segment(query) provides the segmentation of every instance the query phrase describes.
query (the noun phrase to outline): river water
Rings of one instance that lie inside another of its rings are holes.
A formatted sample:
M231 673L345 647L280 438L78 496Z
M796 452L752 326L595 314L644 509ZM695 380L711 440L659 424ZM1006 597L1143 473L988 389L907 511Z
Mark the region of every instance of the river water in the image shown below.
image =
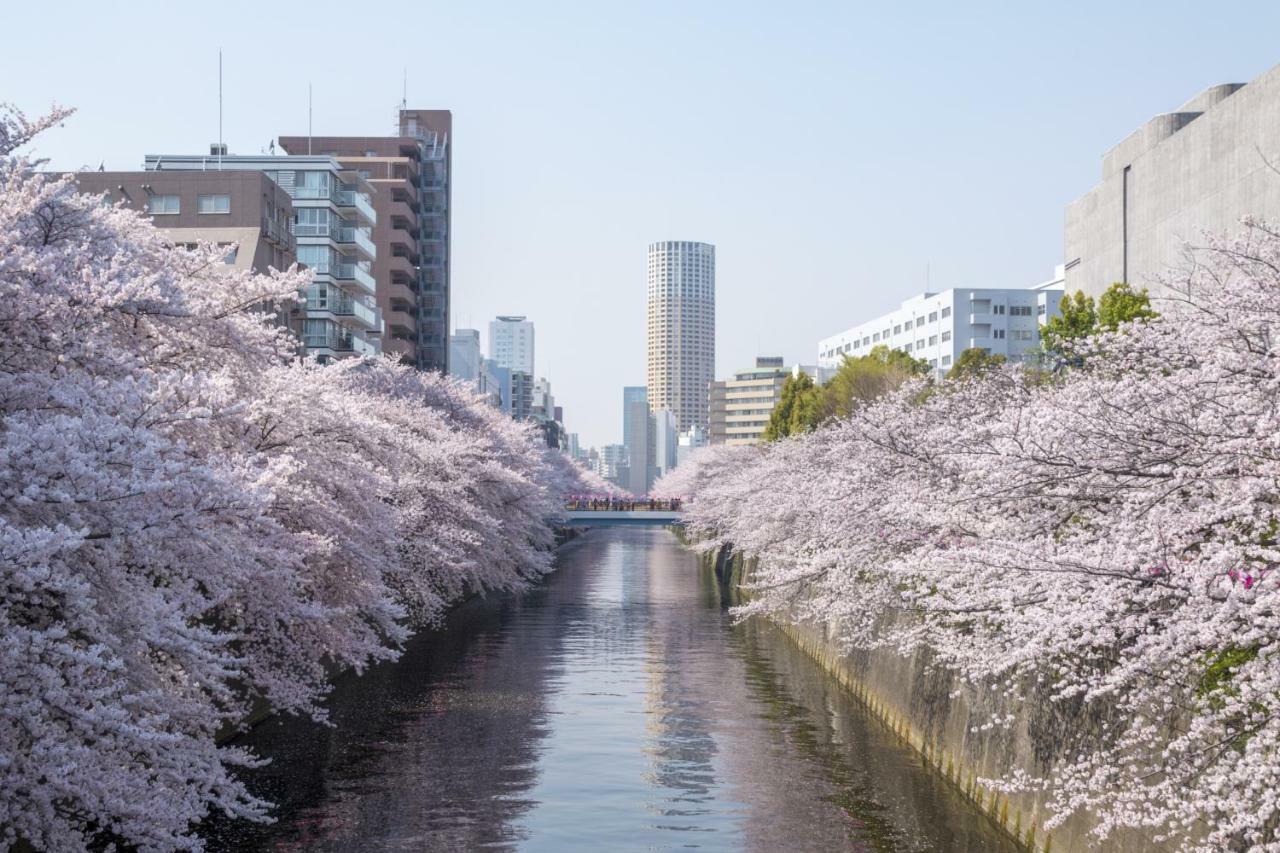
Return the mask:
M400 660L340 681L329 705L334 728L291 719L266 721L241 740L273 761L250 775L252 789L277 803L277 822L268 826L224 822L206 827L212 850L335 851L504 850L572 851L729 850L790 851L1012 851L1012 846L775 628L766 623L734 624L713 577L663 529L596 529L561 549L556 572L530 593L473 601L455 611L444 628L417 636Z

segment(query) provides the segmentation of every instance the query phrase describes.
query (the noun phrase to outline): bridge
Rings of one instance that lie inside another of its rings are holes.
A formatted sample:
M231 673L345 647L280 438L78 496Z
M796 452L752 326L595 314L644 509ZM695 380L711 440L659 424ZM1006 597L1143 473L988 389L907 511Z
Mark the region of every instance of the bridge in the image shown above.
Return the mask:
M666 509L662 510L637 509L633 510L590 510L570 509L565 511L566 525L575 527L608 526L663 526L681 523L682 513L677 510Z

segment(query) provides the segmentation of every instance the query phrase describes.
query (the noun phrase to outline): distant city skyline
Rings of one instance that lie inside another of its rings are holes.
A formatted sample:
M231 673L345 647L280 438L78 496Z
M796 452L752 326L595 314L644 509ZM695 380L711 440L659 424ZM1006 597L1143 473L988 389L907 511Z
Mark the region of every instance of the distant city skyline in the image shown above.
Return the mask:
M49 60L50 39L11 39L0 57L0 76L23 84L4 96L32 115L56 101L79 111L32 147L56 169L137 170L148 152L201 153L219 137L218 48L223 52L222 136L232 153L259 154L280 135L307 135L309 124L316 135L391 135L401 101L452 110L454 135L451 312L455 326L480 328L498 314L526 314L539 325L538 374L548 377L584 447L619 443L618 389L645 382L644 260L648 242L686 236L718 246L716 376L725 376L763 353L811 364L815 342L880 314L929 287L1024 287L1064 261L1064 210L1101 180L1100 157L1136 128L1213 84L1252 80L1280 61L1273 37L1280 8L1267 2L1232 3L1229 14L1205 14L1203 3L1167 3L1155 17L1144 7L1083 1L1068 12L1026 5L977 10L939 2L871 8L811 2L738 14L736 5L653 3L646 14L582 3L543 8L456 5L398 10L399 28L436 33L430 52L364 51L356 75L345 64L299 66L296 45L327 38L331 11L349 15L349 6L314 4L308 12L227 0L216 14L150 2L132 4L128 15L105 14L100 4L60 3L59 55ZM13 32L47 32L47 8L20 3L5 13ZM121 46L163 44L181 59L180 74L157 73L152 52ZM245 37L246 18L260 34L288 34L286 50ZM654 93L679 93L653 112Z

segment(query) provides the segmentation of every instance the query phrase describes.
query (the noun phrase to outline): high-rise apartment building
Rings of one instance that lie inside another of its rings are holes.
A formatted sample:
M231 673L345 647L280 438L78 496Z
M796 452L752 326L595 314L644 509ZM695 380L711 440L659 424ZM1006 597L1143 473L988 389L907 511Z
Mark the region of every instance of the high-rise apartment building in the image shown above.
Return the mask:
M1278 65L1247 84L1231 83L1210 87L1168 114L1157 115L1103 155L1100 183L1067 207L1065 223L1065 285L1067 292L1081 290L1096 297L1118 280L1144 287L1155 276L1186 266L1185 244L1202 245L1204 233L1239 233L1244 215L1274 221L1280 217L1280 181L1273 168L1280 158L1280 69Z
M1040 346L1040 329L1049 318L1059 315L1063 292L1062 267L1058 266L1053 279L1030 288L955 288L936 293L924 293L902 303L899 309L819 342L819 365L837 369L845 356L865 356L879 345L898 350L928 363L938 377L945 374L965 349L978 348L989 354L1005 356L1012 363L1036 356Z
M714 375L715 343L715 247L709 244L684 241L665 241L651 244L648 248L647 293L647 374L648 400L653 409L670 411L676 418L678 430L683 431L694 425L705 427L708 422L708 390Z
M370 236L378 251L371 270L376 281L377 302L387 326L383 348L422 369L448 372L450 205L451 114L446 110L401 110L399 117L399 134L394 136L280 136L281 146L292 155L328 155L365 180L375 191L372 198L377 217Z
M295 238L297 260L309 268L313 275L297 325L306 351L326 361L356 354L380 354L384 324L375 302L376 283L371 270L378 253L370 234L378 219L370 198L375 191L358 172L348 169L332 157L320 155L284 156L228 155L216 152L206 155L146 155L144 170L157 173L228 171L257 171L265 174L290 197L293 209L292 231ZM222 193L198 195L196 215L208 217L211 223L229 211L230 197ZM152 209L181 202L152 198Z
M511 370L534 375L534 324L522 316L508 316L498 317L489 323L489 354L498 364Z

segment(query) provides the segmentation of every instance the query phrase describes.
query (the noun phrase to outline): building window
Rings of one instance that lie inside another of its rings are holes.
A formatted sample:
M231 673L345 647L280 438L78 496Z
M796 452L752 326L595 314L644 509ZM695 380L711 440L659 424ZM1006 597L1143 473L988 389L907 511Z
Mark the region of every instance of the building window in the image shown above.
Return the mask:
M942 366L949 366L952 360L951 356L947 355L948 356L943 356L941 362Z
M993 305L993 314L998 315L1005 315L1005 305Z
M147 206L147 211L153 215L175 215L180 213L180 197L177 195L152 195Z
M895 325L893 329L893 334L896 335L900 334L902 329L902 325Z
M994 329L993 332L993 338L998 339L1005 339L1005 329Z
M936 345L938 341L938 335L929 336L928 343L931 346Z
M935 322L938 318L938 314L936 311L929 313L928 318L929 322Z
M881 333L877 332L872 335L872 338L873 342L878 342L880 339L880 334Z
M950 341L952 337L952 333L949 331L945 331L941 333L941 341L946 342Z
M920 317L916 319L915 324L916 327L920 327L924 325L925 321L925 317Z
M1022 305L1024 306L1010 306L1009 313L1012 316L1031 316L1032 314L1031 306Z
M197 196L197 212L200 214L225 214L230 212L230 196L227 194L202 194Z
M951 307L945 307L941 309L941 318L948 318L951 314Z
M1046 313L1046 306L1043 304L1039 304L1037 307L1037 316L1044 316Z

